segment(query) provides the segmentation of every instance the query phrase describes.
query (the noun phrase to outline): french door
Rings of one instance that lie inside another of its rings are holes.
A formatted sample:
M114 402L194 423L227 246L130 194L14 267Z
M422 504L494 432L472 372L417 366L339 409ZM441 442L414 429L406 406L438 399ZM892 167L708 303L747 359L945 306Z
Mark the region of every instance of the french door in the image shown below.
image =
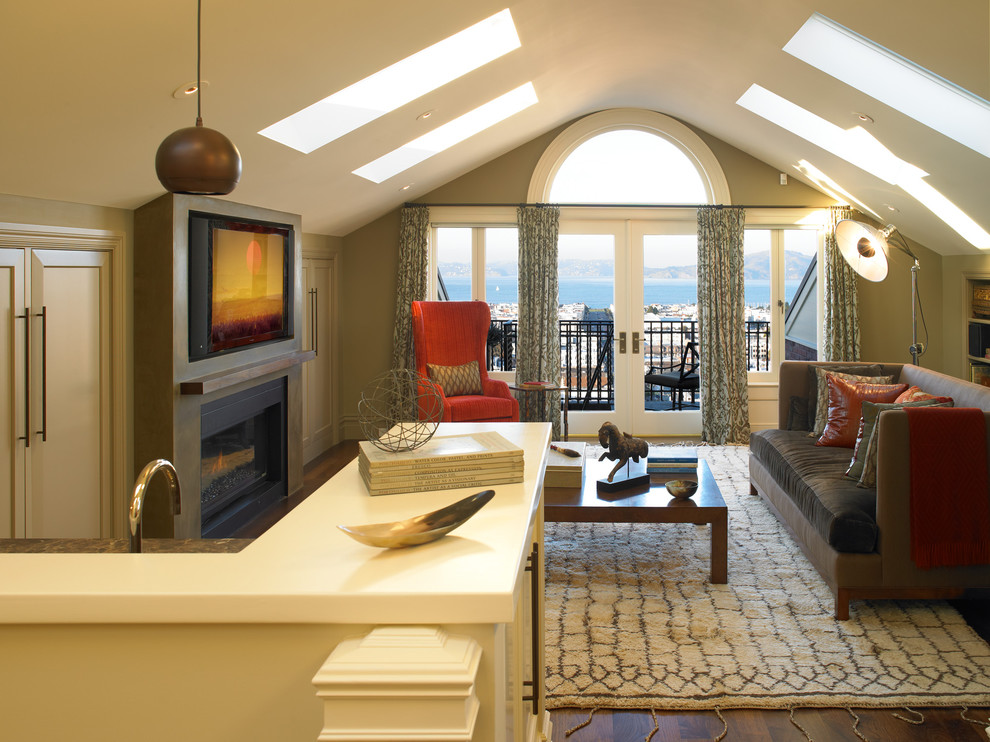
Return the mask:
M700 434L701 422L698 395L686 394L682 411L672 409L671 390L645 384L645 376L652 368L665 370L679 360L684 341L697 338L696 303L696 225L694 210L664 214L665 219L586 219L561 217L558 253L561 313L561 351L562 383L571 389L569 430L576 435L593 435L606 420L614 423L622 430L636 436L683 436Z

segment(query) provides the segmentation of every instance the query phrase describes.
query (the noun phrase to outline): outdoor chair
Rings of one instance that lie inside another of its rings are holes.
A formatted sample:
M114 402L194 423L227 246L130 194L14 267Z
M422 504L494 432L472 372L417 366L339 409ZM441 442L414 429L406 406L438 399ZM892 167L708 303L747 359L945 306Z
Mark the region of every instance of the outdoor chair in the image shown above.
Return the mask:
M696 341L689 341L684 345L681 356L680 363L669 368L661 367L651 367L645 378L645 383L671 389L672 410L683 410L684 401L683 397L685 390L691 393L691 404L695 402L697 393L699 389L699 380L698 369L700 360Z

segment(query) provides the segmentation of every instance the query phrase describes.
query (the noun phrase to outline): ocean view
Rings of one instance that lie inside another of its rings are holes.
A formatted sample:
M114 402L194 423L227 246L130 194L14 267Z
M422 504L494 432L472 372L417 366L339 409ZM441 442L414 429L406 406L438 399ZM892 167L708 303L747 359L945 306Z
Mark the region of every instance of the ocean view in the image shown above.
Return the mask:
M613 303L613 279L609 277L560 277L559 282L559 304L583 303L592 308L605 308ZM697 300L697 285L695 279L647 279L644 283L644 306L655 304L671 305L684 304L695 304ZM491 304L499 303L518 304L516 277L497 277L486 279L486 301ZM770 282L766 280L750 280L745 285L745 303L747 307L770 306ZM471 300L471 281L469 276L450 276L443 279L451 300ZM790 301L801 281L785 281L786 301Z

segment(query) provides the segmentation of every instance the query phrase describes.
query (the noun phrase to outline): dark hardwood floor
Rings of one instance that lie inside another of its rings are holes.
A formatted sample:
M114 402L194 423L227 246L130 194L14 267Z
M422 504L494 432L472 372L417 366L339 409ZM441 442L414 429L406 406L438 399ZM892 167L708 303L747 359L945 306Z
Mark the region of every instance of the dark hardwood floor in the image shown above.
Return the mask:
M553 728L551 742L632 742L636 740L655 742L701 742L718 739L724 732L726 742L801 742L810 739L820 742L852 742L865 739L873 742L987 742L988 736L984 726L990 722L987 708L970 709L966 715L980 723L969 723L961 717L962 708L919 709L926 719L922 725L911 724L896 717L918 718L902 709L854 709L858 723L849 711L842 709L795 709L792 719L790 711L726 710L721 712L722 720L715 711L693 712L637 710L598 710L589 717L588 710L558 709L550 712ZM270 509L238 532L236 537L253 538L261 534L357 456L357 441L344 441L305 466L303 489L300 494ZM990 643L990 600L961 600L952 602L979 635Z

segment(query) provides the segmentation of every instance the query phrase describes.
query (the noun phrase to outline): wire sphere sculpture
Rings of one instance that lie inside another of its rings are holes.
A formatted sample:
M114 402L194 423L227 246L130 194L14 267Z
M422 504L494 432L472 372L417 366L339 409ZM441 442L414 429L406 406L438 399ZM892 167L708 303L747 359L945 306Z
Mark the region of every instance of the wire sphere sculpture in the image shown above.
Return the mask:
M434 434L441 420L443 408L442 393L436 382L412 369L394 369L375 378L362 393L358 405L360 423L364 436L378 448L387 451L396 452L416 449L426 443Z

